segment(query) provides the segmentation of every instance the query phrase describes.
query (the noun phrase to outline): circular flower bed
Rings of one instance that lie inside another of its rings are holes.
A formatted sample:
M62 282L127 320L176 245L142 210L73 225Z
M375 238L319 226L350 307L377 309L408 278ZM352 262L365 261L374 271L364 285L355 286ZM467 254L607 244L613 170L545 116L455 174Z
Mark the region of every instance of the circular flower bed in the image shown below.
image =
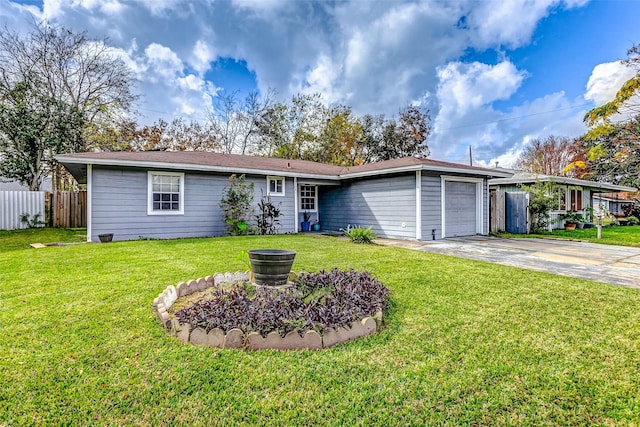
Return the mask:
M183 292L187 284L180 284L174 297L170 289L164 292L165 298L159 298L154 302L161 321L184 341L223 347L274 348L322 348L375 332L382 317L382 311L389 305L389 290L368 272L332 270L327 272L292 274L292 285L283 288L257 287L242 280L241 274L223 276L225 281L206 279L198 287L198 281L192 281L193 292ZM179 300L173 308L179 293L191 296Z

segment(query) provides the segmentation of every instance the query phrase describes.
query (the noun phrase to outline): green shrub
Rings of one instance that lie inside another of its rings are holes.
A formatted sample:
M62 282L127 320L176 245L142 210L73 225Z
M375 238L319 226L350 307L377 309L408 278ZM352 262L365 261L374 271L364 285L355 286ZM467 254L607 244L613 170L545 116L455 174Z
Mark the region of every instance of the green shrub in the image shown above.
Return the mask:
M559 190L554 186L553 182L542 182L537 179L535 183L531 185L523 185L522 189L529 193L529 212L531 216L531 223L530 232L535 234L548 231L550 223L550 210L558 208L558 202Z
M355 243L368 244L373 243L374 239L378 237L378 235L372 231L372 227L365 228L357 226L352 227L349 225L344 231L345 236L351 239L351 241Z
M257 233L262 235L273 234L277 234L277 230L281 224L279 218L281 214L280 210L272 201L270 196L263 196L258 205L259 214L255 216L257 224Z
M44 227L45 223L45 222L40 219L41 214L39 213L34 214L32 217L27 213L24 213L20 215L20 221L24 224L29 228L35 228Z
M252 230L248 223L248 219L252 216L253 210L254 184L245 182L245 175L236 176L234 173L229 178L225 193L219 204L225 213L225 221L228 234L235 236L252 234Z
M627 225L636 225L640 224L640 220L636 217L635 216L631 216L627 218Z

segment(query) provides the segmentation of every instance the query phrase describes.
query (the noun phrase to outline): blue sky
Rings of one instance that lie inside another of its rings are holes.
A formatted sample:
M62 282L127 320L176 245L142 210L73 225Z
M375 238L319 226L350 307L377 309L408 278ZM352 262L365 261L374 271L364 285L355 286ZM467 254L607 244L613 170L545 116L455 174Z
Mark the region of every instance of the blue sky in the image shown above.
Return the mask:
M429 107L435 130L428 143L434 159L466 162L469 145L473 148L475 164L509 166L532 139L552 135L576 137L585 131L581 118L588 109L611 98L620 84L633 74L619 62L634 43L640 43L640 0L523 0L379 1L351 0L327 2L304 0L32 0L22 1L0 0L0 25L26 32L33 17L109 39L116 53L128 63L138 76L137 90L141 95L139 123L175 118L204 119L215 97L223 93L275 90L282 101L297 93L319 92L328 104L347 104L358 114L384 114L391 116L410 103Z

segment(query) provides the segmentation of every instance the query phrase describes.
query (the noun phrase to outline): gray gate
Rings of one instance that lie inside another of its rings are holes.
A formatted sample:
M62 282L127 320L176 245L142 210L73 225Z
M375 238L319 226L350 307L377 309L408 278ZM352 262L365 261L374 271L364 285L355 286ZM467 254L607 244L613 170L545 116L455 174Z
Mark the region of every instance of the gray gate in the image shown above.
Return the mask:
M506 210L506 232L514 234L527 234L527 217L528 195L526 192L506 192L505 198Z

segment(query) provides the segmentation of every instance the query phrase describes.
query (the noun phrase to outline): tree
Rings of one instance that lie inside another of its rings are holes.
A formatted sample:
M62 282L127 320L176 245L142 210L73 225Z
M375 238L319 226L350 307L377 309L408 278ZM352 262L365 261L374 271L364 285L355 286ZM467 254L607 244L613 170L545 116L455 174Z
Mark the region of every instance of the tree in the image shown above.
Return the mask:
M616 94L613 100L603 105L590 110L585 115L583 120L590 129L585 136L585 139L594 140L612 133L615 129L612 119L622 114L629 113L640 114L640 104L634 96L640 94L640 45L633 45L627 52L627 59L620 62L636 70L636 75L625 82Z
M537 179L534 184L527 186L523 186L523 190L529 192L529 205L528 207L531 218L530 232L536 234L547 231L549 226L550 216L550 210L557 209L559 201L558 191L552 182L541 182Z
M125 120L111 125L105 125L98 127L91 131L86 133L88 139L87 146L104 148L108 147L109 151L128 151L135 150L135 146L140 140L142 129L138 130L136 121L130 120ZM86 126L92 126L91 124Z
M0 95L4 95L19 83L27 83L35 90L41 91L40 95L63 102L79 111L84 118L85 134L97 133L105 126L112 126L123 119L130 112L137 97L132 91L134 74L109 46L106 39L101 40L89 38L86 32L75 33L69 29L42 23L34 24L31 31L25 36L9 31L6 27L0 31ZM87 141L99 142L99 139L86 138ZM111 147L84 147L107 149Z
M220 145L213 129L196 121L187 122L184 118L177 117L170 124L162 119L152 125L147 125L139 129L134 126L121 129L123 133L123 137L129 138L128 146L126 149L133 151L168 150L171 151L220 151Z
M383 115L376 116L366 115L361 119L353 115L350 107L341 105L330 107L323 104L319 94L294 96L290 103L276 103L265 110L258 118L256 122L259 138L256 148L259 154L275 157L310 160L339 165L349 166L409 156L428 157L429 150L426 142L431 132L430 116L428 111L412 106L401 109L398 119L385 120Z
M318 139L327 117L327 108L322 102L319 94L300 94L292 97L290 104L277 103L266 109L256 120L260 142L257 147L259 153L269 156L292 159L301 159L312 160L313 155L319 148Z
M288 125L287 120L288 105L281 103L276 103L264 111L256 120L256 125L258 129L259 140L255 148L256 153L264 156L273 157L288 143L288 134L287 129Z
M188 123L182 118L176 118L167 126L160 143L162 149L174 151L220 151L220 146L214 130L209 126L203 125L196 121L191 121Z
M585 123L591 128L582 138L586 154L590 177L602 181L634 186L640 186L640 104L637 100L640 93L640 45L635 45L627 51L627 59L622 61L626 65L636 70L636 75L623 84L612 101L588 111L584 118ZM631 113L636 115L630 119L616 122L613 119L627 116Z
M573 176L577 177L584 173L584 151L579 140L572 140L565 137L549 136L545 139L534 139L524 148L515 164L515 168L524 171L537 174L543 174L555 176ZM568 168L573 162L576 167ZM574 163L581 161L583 163ZM582 168L578 167L582 164Z
M362 156L363 128L362 124L352 113L350 108L345 106L338 106L328 110L328 117L318 137L317 151L305 156L310 160L331 164L345 166L350 166L362 164L363 160Z
M411 156L426 158L430 153L426 142L431 132L430 117L428 110L422 110L414 106L410 106L401 110L396 131L396 142L387 156L389 158L395 158Z
M607 135L602 135L596 139L584 137L582 141L584 149L587 153L587 164L590 179L617 184L640 187L640 115L626 122L615 124Z
M427 144L427 140L431 132L430 117L428 110L422 110L417 107L410 106L401 110L397 120L384 120L384 116L364 116L362 121L363 133L363 156L366 163L375 162L410 156L425 158L429 156L429 150Z
M74 106L44 94L40 88L34 86L35 78L27 82L21 82L5 92L0 107L0 175L28 186L31 191L38 191L44 178L52 171L56 164L54 157L58 153L79 151L85 145L82 137L83 115Z
M257 91L250 92L242 102L238 100L236 92L226 95L219 96L214 99L213 110L209 115L207 119L208 124L218 141L221 151L227 153L233 153L246 154L254 149L255 139L259 131L258 119L263 116L272 104L275 94L274 90L268 90L265 96L260 97Z

